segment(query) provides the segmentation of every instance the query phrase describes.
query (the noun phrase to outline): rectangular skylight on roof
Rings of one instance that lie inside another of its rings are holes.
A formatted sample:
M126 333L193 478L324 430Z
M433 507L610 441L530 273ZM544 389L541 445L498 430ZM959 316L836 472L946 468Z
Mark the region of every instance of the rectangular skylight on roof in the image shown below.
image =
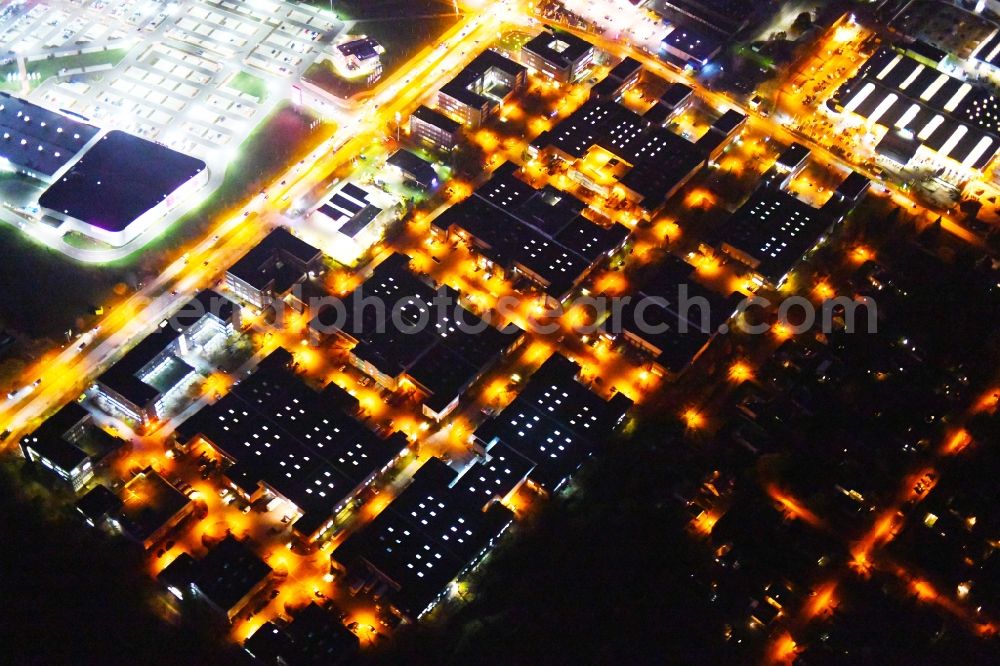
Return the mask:
M969 167L975 164L993 143L993 139L984 135L980 140L976 146L962 162L963 166Z
M917 135L917 138L922 141L927 140L937 129L944 121L944 117L940 115L935 115L920 131Z
M880 117L885 114L898 99L898 95L894 93L889 93L876 108L868 120L873 123L877 123Z
M950 77L944 74L940 74L935 81L928 86L921 94L920 99L926 102L931 99L950 78Z
M926 67L922 64L918 64L918 66L914 68L910 75L906 78L900 86L899 85L900 90L905 90L919 75Z
M895 124L895 127L902 129L907 127L907 126L919 112L921 107L916 104L912 104L903 115L899 118Z
M903 55L897 54L876 77L877 79L881 80L891 72L895 67L902 59Z
M972 86L967 83L963 83L959 88L959 89L945 105L943 110L950 113L954 111L965 96L972 90Z
M876 87L873 83L867 82L861 89L845 106L845 112L854 112L867 98L871 93L875 91Z
M964 125L960 125L952 134L938 152L943 155L948 156L958 143L964 136L968 132L968 128Z

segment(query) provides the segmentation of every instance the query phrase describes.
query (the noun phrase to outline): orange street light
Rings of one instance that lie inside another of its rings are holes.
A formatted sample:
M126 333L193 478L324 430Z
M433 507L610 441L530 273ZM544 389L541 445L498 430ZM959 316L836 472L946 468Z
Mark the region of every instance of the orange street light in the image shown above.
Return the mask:
M865 246L856 246L849 257L856 263L860 264L874 259L875 255L874 251Z
M691 525L694 530L700 534L709 535L719 519L720 515L712 511L703 511L693 519Z
M933 600L937 595L937 593L929 582L925 580L918 579L911 582L911 588L920 600Z
M988 412L995 411L1000 403L1000 388L995 388L986 392L977 403L975 407L975 411L980 412Z
M752 379L754 374L751 366L744 361L738 360L732 364L729 370L729 378L736 383L740 383Z
M708 277L712 277L718 274L721 270L721 265L719 261L716 257L705 255L697 255L693 262L698 272L704 276Z
M792 337L793 333L790 327L786 324L782 322L778 322L772 329L772 333L778 341L783 342Z
M944 453L950 455L961 452L972 440L971 436L968 431L964 429L960 429L951 436L946 443L944 449Z
M672 220L663 220L657 222L654 228L655 235L659 238L673 240L680 236L680 228L676 222Z
M835 592L836 588L836 582L830 581L817 588L811 598L806 604L805 613L810 620L824 613L834 609L836 602Z
M784 632L777 640L773 646L771 653L773 663L793 663L798 652L798 646L790 634Z
M828 300L833 298L835 292L828 282L821 280L814 286L814 293L822 300Z
M701 428L705 425L705 418L698 410L693 407L689 407L682 413L682 418L687 428L691 430L697 430Z

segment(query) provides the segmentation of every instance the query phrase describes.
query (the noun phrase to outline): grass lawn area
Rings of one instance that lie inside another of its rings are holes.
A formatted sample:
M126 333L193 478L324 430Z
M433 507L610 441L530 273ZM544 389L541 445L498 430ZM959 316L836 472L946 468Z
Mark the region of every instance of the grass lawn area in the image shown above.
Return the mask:
M336 73L328 59L311 64L303 74L303 79L312 83L342 98L347 98L370 89L366 78L347 80L343 79Z
M189 242L205 233L206 225L228 210L233 210L248 200L264 185L272 180L286 167L309 152L318 142L332 134L332 125L324 124L311 128L314 117L297 109L288 103L276 109L258 125L239 147L236 158L229 164L223 182L213 194L197 208L185 215L170 229L137 254L141 256L163 250L176 254Z
M75 263L61 254L32 242L15 229L5 224L0 224L0 254L4 259L0 264L0 283L5 287L0 292L0 328L9 327L23 332L35 338L58 338L62 332L83 322L89 304L106 303L113 286L124 277L121 271L92 268Z
M87 250L98 249L108 249L107 245L97 240L93 239L78 232L73 231L66 233L63 237L63 241L69 245L75 248Z
M232 77L228 84L231 87L243 93L257 98L258 102L263 102L267 95L267 82L260 78L246 71L241 71Z
M265 183L271 180L294 161L307 154L320 138L332 134L333 124L323 124L311 129L310 125L316 120L313 116L286 103L273 111L240 145L238 156L228 167L225 180L213 199L222 199L230 205L240 202L248 193L252 194Z
M342 20L358 22L352 30L352 34L365 34L373 38L385 47L386 51L381 57L383 68L383 78L391 76L394 71L426 46L433 45L440 36L458 20L453 3L449 0L382 0L375 2L368 0L342 0L334 3L335 11ZM310 0L309 4L322 8L329 8L329 0Z
M34 61L25 63L29 75L37 77L30 80L29 84L33 87L50 78L59 75L63 69L71 69L91 67L108 64L114 66L122 60L127 53L127 49L109 49L78 55L57 57ZM16 78L18 67L16 60L0 67L0 87L6 90L16 90L20 89L20 83ZM12 75L16 77L11 82L7 79Z

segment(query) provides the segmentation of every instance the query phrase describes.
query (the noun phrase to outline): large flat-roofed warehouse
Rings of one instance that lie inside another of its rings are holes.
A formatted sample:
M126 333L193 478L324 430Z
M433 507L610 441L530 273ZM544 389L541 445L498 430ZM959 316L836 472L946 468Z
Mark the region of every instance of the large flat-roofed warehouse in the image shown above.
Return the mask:
M40 196L39 204L47 215L63 221L65 227L117 247L124 245L158 223L167 212L202 188L208 182L208 172L204 162L159 144L121 131L113 130L104 135L91 147Z
M410 485L373 521L351 536L332 553L333 562L345 569L377 597L386 599L398 616L414 621L431 610L447 591L450 582L470 569L487 553L513 520L513 513L502 505L456 487L468 475L480 476L482 463L474 465L460 477L440 459L431 458L416 472ZM512 489L519 480L511 478L505 482Z
M568 479L592 454L605 445L632 405L632 401L618 392L609 400L603 399L577 380L580 370L577 364L556 353L532 377L520 395L498 415L487 421L476 430L475 439L487 450L501 442L534 464L529 478L547 492L557 492Z
M570 33L548 28L522 47L522 62L529 67L541 72L555 80L564 83L575 81L585 72L594 59L595 50L592 44Z
M353 182L347 182L337 189L311 216L331 241L325 245L328 254L337 261L346 265L354 265L383 237L387 225L395 219L394 207L389 205L390 199L380 189L363 187Z
M492 50L487 50L480 54L453 79L441 88L437 97L437 107L469 127L477 127L499 108L501 104L523 88L527 80L525 67Z
M605 334L613 339L621 339L638 348L651 359L653 373L663 376L676 376L689 367L711 343L722 325L732 317L743 297L738 293L722 296L697 283L694 278L695 268L671 254L647 281L646 287L632 298L619 313L613 313L604 324Z
M232 621L254 596L262 591L270 579L272 568L253 551L247 542L239 540L228 534L223 540L209 550L203 559L197 560L187 553L182 553L161 571L157 579L180 599L193 598L203 603L227 621Z
M345 626L337 613L312 603L304 609L296 613L290 623L266 622L244 643L244 649L257 661L264 664L307 666L342 666L355 663L360 645L360 638Z
M719 53L729 40L767 9L769 3L750 0L652 0L647 6L665 17L670 25L670 32L662 39L661 48L667 57L677 64L700 68Z
M0 157L12 168L41 181L48 182L74 159L98 135L98 128L63 114L51 111L4 92L0 92Z
M832 107L845 113L853 113L918 143L933 154L950 160L967 169L982 170L1000 149L1000 105L995 97L965 82L926 65L911 57L884 46L863 65L856 76L841 86L832 99Z
M288 368L292 356L281 348L262 362L256 371L215 404L205 408L177 428L177 438L193 448L203 441L232 464L223 472L233 489L248 502L279 498L293 505L288 511L294 515L293 528L301 538L308 540L322 533L337 513L386 468L406 445L405 436L398 434L383 441L354 417L358 407L357 401L334 384L319 392L313 390Z
M186 495L178 490L151 467L140 472L125 485L120 494L122 506L116 520L117 524L124 534L142 545L147 550L151 548L194 511L194 502Z
M751 197L725 224L720 234L719 245L721 250L753 269L753 279L758 283L780 287L796 264L823 239L838 219L827 210L814 208L787 192L761 187Z
M687 66L697 69L703 67L723 49L724 39L719 33L703 26L691 27L687 25L673 27L661 40L661 48L668 55Z
M697 26L704 30L709 28L730 35L747 26L757 12L768 4L749 0L656 0L649 6L664 15L671 23Z
M343 313L333 307L321 309L310 325L316 334L337 333L353 344L350 357L351 363L390 390L396 391L406 379L422 392L422 411L427 416L440 421L456 407L464 391L520 343L522 331L512 323L501 331L458 304L458 293L445 286L438 292L418 279L409 269L409 257L396 253L380 264L369 279L343 300ZM374 299L385 305L384 313L363 304ZM433 305L439 293L447 299L447 307L439 308Z
M499 269L515 276L523 276L539 286L551 299L561 301L599 262L621 248L629 235L628 228L616 223L603 227L584 216L586 205L572 196L550 187L537 190L515 176L516 165L509 163L498 168L489 181L477 189L473 196L446 211L432 221L436 233L455 234L470 242L491 270Z
M627 108L610 100L590 100L552 129L539 135L528 149L533 155L550 154L572 164L570 177L588 189L602 196L609 196L616 193L637 204L646 214L653 215L661 209L666 200L680 189L706 161L706 154L694 144L660 126L654 124Z

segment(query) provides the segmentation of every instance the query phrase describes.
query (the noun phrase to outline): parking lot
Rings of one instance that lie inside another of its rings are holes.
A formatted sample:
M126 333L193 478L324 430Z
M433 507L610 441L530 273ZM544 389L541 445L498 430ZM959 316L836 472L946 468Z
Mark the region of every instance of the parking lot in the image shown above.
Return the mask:
M28 65L48 58L78 55L109 49L127 49L126 56L111 69L106 66L93 71L68 68L38 85L28 96L35 103L76 113L104 126L121 129L163 143L222 168L251 130L278 102L288 98L291 83L319 56L324 46L344 27L325 13L304 6L273 0L230 1L192 0L164 4L147 0L108 2L101 0L62 0L14 5L0 13L0 51Z

